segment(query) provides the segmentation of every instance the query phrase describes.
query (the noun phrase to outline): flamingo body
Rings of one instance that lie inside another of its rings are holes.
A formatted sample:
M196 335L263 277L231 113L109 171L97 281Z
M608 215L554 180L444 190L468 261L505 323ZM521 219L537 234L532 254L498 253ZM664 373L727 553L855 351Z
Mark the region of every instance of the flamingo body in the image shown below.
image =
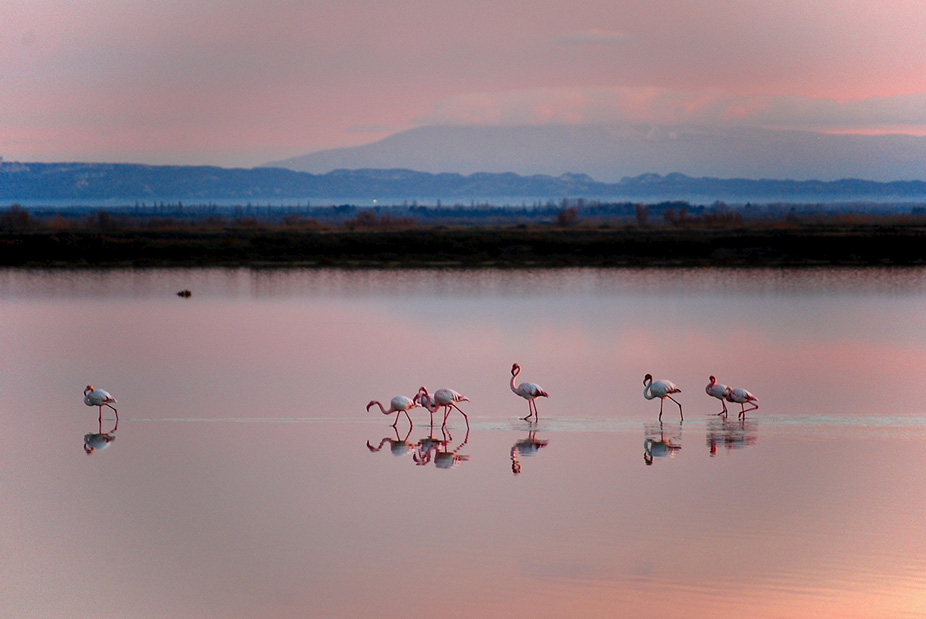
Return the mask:
M100 419L102 414L102 407L106 406L112 409L115 413L118 421L118 413L115 407L111 405L118 401L108 392L101 389L96 389L91 385L87 385L84 391L84 403L88 406L95 406L99 407Z
M426 388L422 386L415 398L416 403L424 407L432 414L442 407L444 410L443 428L444 427L452 408L456 408L464 417L468 429L469 428L468 417L464 411L457 406L458 402L468 402L470 399L454 390L445 388L439 389L432 395L428 393Z
M538 397L549 397L547 392L537 384L530 382L525 382L515 386L515 379L520 373L521 369L518 363L512 365L511 374L510 389L517 395L527 400L529 405L529 414L522 419L527 420L533 415L536 420L538 417L535 399Z
M656 398L660 398L660 410L659 419L661 419L664 401L667 397L678 405L681 419L683 420L682 406L678 401L671 397L672 394L681 392L681 389L669 380L661 380L653 381L651 374L646 374L643 383L645 387L643 395L648 400Z
M746 389L738 388L728 388L728 392L726 396L727 401L741 404L741 411L738 417L745 418L745 411L754 410L758 408L758 398ZM744 408L747 403L752 406L748 409Z
M407 411L420 405L415 400L402 395L392 398L390 404L390 408L386 409L379 401L371 401L367 404L366 409L368 411L375 405L379 406L384 415L388 415L396 412L396 419L393 428L397 425L399 417L399 413L405 413L411 425L411 420Z
M730 389L728 386L716 382L716 379L713 375L709 377L710 383L704 388L707 395L717 398L721 401L723 408L722 412L717 415L726 415L728 411L726 405L726 398Z

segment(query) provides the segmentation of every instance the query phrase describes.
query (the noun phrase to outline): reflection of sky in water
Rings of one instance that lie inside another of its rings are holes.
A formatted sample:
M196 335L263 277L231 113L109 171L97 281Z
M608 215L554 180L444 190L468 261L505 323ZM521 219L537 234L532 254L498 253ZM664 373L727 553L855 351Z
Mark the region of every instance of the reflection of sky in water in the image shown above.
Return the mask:
M919 310L926 288L921 271L606 271L402 272L157 270L152 272L0 272L0 374L5 394L0 416L9 433L0 457L0 615L46 617L103 616L397 616L425 599L454 616L614 616L658 612L669 617L915 616L926 612L926 536L922 529L925 422L919 373L926 364L926 336ZM469 397L470 435L457 414L450 417L447 437L426 427L427 412L411 411L415 427L364 410L367 401L414 393L420 385L454 388ZM717 418L717 402L703 392L709 374L757 393L761 406L743 423ZM685 424L668 414L657 424L658 403L642 399L645 372L680 384ZM547 390L536 427L519 420L528 407L507 388L513 361ZM81 390L89 381L119 398L120 427L82 404ZM119 438L87 458L85 436L108 431ZM646 440L672 443L666 454L646 463ZM392 455L390 440L410 443L401 456ZM173 296L183 287L194 291L191 300Z

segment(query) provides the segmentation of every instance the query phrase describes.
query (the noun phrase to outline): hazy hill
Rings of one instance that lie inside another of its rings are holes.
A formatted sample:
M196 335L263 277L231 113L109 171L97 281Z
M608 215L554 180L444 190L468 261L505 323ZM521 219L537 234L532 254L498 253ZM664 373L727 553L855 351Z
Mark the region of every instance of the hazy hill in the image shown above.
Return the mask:
M915 179L926 180L926 137L902 135L836 135L807 132L740 128L726 129L690 127L574 126L486 127L432 126L405 131L368 145L321 151L267 165L320 174L337 169L403 168L435 173L451 170L467 175L476 172L559 175L569 172L585 173L600 181L615 182L624 177L652 173L666 174L678 172L694 177L741 178L789 178L798 180L860 178L884 181Z
M234 169L200 166L154 166L125 164L61 163L0 163L0 203L49 201L76 204L182 201L206 203L223 201L304 204L307 200L322 201L380 200L382 204L410 201L460 203L495 201L557 201L561 198L584 198L615 201L687 200L704 203L716 200L766 202L780 201L801 202L855 201L906 202L926 200L926 181L897 181L888 183L851 179L826 182L816 181L695 178L680 174L647 174L624 178L618 183L603 183L581 174L521 176L513 173L437 174L400 169L337 170L319 175L278 168Z

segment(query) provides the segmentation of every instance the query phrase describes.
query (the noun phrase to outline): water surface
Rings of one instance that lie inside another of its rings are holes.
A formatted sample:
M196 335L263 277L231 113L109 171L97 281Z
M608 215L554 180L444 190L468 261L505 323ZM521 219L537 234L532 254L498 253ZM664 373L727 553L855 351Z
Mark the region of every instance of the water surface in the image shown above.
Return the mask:
M0 379L5 395L0 411L7 438L0 460L0 615L22 617L258 617L443 615L451 617L660 615L670 617L913 617L926 615L926 533L923 529L926 422L921 374L926 364L926 270L639 270L484 271L194 270L0 271ZM414 394L420 386L453 388L468 396L469 431L458 412L431 428L422 409L410 411L415 426L364 409L369 401ZM709 374L758 394L761 406L744 420L717 417L721 404L703 392ZM508 387L513 362L551 395L538 401L539 422L526 423L527 404ZM659 404L642 396L645 372L677 382L685 420L670 401L659 424ZM117 397L119 417L83 405L81 391L90 382Z

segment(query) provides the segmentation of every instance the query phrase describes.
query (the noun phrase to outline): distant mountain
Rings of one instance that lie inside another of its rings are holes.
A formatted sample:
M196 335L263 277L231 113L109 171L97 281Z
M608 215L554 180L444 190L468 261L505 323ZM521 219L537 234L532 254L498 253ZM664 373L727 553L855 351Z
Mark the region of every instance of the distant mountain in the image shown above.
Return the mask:
M577 198L617 201L685 200L704 203L716 200L766 202L816 202L849 201L907 202L926 200L926 181L879 182L853 179L826 182L818 181L695 178L677 173L662 175L651 173L625 178L616 183L601 183L586 175L574 174L521 176L513 173L437 174L400 169L337 170L319 175L278 168L230 169L213 167L86 163L20 163L0 162L0 206L16 202L46 202L83 204L179 201L199 203L222 202L298 203L326 201L378 200L383 204L407 201L462 203L494 201L542 201Z
M606 126L463 127L459 126L428 126L405 131L364 146L326 150L266 165L319 174L338 169L401 168L437 173L452 170L466 175L479 172L558 175L578 171L605 182L652 172L663 174L678 172L694 177L739 178L789 178L798 180L856 178L889 181L901 179L926 180L926 137L903 135L838 135L801 131L783 131L749 128L664 127Z

